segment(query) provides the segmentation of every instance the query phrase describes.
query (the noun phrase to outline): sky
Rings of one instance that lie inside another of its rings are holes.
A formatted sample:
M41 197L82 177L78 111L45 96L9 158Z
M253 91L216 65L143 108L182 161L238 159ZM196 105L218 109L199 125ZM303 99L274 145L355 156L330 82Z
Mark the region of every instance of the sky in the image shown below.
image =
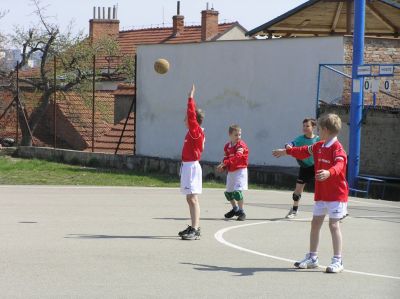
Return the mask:
M73 32L83 30L87 35L89 26L89 20L93 15L93 6L108 7L118 4L118 18L120 22L120 30L125 30L142 28L165 24L167 26L171 26L172 16L176 14L176 0L40 0L42 6L46 7L46 15L50 17L49 21L60 25L61 29L66 28L71 21L73 22ZM185 15L185 24L190 25L200 25L201 17L200 11L206 9L206 3L218 10L220 22L237 21L248 30L253 29L299 5L307 0L181 0L181 15ZM34 26L39 21L33 13L35 9L31 0L0 0L0 11L9 11L0 21L0 31L4 34L12 34L15 25L27 28Z

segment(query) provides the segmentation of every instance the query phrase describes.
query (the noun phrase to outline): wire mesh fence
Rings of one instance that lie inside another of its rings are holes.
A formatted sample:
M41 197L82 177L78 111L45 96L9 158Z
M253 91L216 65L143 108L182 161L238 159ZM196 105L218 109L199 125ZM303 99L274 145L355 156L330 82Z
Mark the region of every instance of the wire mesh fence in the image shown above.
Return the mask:
M59 88L66 84L63 75L58 75L56 66L49 70L48 77L54 78L52 82L48 82L50 88L41 87L41 74L35 69L18 70L16 75L10 79L1 79L0 84L0 142L5 146L29 145L85 151L102 152L118 154L135 154L135 148L135 89L133 83L122 83L122 79L113 77L113 71L121 58L117 57L99 58L94 57L93 62L92 76L77 88L69 90Z

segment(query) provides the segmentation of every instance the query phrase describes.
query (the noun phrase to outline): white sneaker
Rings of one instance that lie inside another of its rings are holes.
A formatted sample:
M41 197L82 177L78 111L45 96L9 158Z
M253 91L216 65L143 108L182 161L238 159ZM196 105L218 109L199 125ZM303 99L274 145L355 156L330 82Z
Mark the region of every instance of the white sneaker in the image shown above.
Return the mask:
M303 260L294 263L294 265L296 268L307 269L317 268L318 266L318 257L316 257L312 258L308 252Z
M297 216L298 212L299 211L294 211L292 207L289 212L286 216L286 218L292 219L293 218Z
M344 269L343 264L341 259L333 258L332 257L332 261L330 265L326 268L326 272L329 273L338 273L343 271Z

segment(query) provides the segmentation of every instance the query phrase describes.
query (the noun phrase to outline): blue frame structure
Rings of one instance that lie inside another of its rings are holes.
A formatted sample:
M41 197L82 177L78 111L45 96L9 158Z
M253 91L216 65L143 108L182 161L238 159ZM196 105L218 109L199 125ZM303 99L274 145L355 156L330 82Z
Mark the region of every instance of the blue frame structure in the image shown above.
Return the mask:
M358 141L358 148L349 146L349 155L348 176L350 188L351 190L355 190L358 192L362 192L361 190L357 190L355 186L356 186L358 179L366 179L366 176L359 176L359 157L360 155L359 146L361 139L361 130L363 115L364 106L363 102L364 92L363 94L364 87L362 83L364 77L390 77L394 76L394 71L392 75L386 74L374 74L372 73L368 75L357 75L360 81L360 90L359 94L361 95L360 104L357 103L357 109L359 109L361 114L361 118L354 121L354 119L350 119L350 128L349 145L352 144L352 137L354 146L354 142ZM338 64L332 63L330 64L319 64L318 75L317 87L316 108L316 115L318 118L319 110L320 95L321 83L321 74L323 69L327 69L339 75L351 80L354 79L354 68L353 64ZM386 66L393 66L394 70L400 67L400 63L371 63L369 64L363 64L363 66L377 67ZM351 75L344 72L335 68L336 67L345 67L352 68L352 73ZM359 131L355 137L351 135L351 130L352 126L354 131L354 129ZM353 160L353 164L350 163L350 157L351 155L355 156L357 160ZM354 176L351 185L350 182L350 173ZM374 107L376 103L376 96L374 92ZM355 69L355 73L357 73L357 66ZM369 180L367 190L369 187L370 182ZM370 105L366 108L369 109ZM350 172L350 170L353 165L353 167ZM366 191L368 195L368 190ZM357 162L357 165L354 164ZM353 104L353 97L352 102Z

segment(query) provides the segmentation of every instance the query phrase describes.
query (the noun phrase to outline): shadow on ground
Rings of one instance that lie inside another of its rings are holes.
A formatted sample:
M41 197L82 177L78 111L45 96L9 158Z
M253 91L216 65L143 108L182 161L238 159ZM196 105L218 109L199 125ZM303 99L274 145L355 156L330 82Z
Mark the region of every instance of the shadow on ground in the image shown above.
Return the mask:
M237 275L232 276L251 276L258 272L303 272L303 270L294 268L280 267L282 268L261 267L257 268L247 267L242 268L238 267L223 267L211 265L201 264L196 264L187 262L183 262L180 264L186 265L190 265L194 266L194 269L199 271L222 272L228 272ZM307 272L321 272L317 269L310 270L308 268Z
M102 235L82 234L69 234L63 238L82 239L176 239L180 239L176 236L156 236L148 235L132 236L112 235Z

